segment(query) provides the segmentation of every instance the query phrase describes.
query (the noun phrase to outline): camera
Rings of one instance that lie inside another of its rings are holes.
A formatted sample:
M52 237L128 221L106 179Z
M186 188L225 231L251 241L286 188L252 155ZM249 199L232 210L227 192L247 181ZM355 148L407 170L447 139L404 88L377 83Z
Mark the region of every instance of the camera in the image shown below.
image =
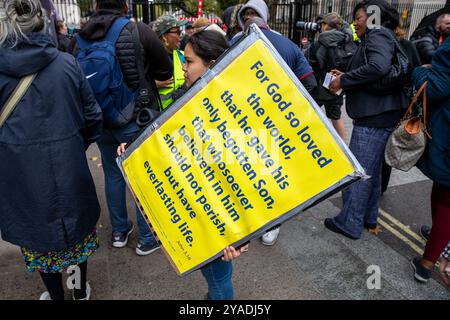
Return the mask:
M296 28L299 30L305 31L313 33L318 32L320 32L321 26L323 22L323 15L321 14L315 18L315 22L311 22L299 21L296 22Z
M320 31L321 25L321 23L309 22L300 21L296 22L296 27L297 29L312 32L316 32Z
M149 93L148 89L144 88L143 88L139 90L139 91L137 99L137 102L140 108L150 108L151 106L151 102Z
M145 88L139 90L138 96L136 102L139 111L137 112L136 123L141 127L145 126L159 116L160 113L152 108L153 101L152 100L149 93L149 90Z

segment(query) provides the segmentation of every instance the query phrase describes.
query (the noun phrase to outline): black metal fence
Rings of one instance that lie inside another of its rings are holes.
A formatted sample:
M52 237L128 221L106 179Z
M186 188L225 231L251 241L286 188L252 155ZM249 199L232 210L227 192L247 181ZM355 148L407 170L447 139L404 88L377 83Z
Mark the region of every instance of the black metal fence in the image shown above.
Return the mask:
M269 8L270 17L269 24L273 29L288 37L296 43L300 43L301 39L306 36L313 37L310 33L298 30L295 26L297 21L304 21L313 22L318 15L331 12L337 12L347 21L352 21L352 14L354 6L360 0L280 0L273 1ZM130 15L134 16L137 21L142 21L146 23L155 20L160 16L166 14L172 14L179 18L186 17L195 17L196 13L187 11L183 1L179 0L159 0L154 1L146 0L129 0ZM408 38L410 36L422 18L427 15L440 9L444 6L444 0L437 0L432 3L421 3L411 0L387 0L398 10L401 18L401 26L405 29ZM53 0L58 16L62 19L66 21L69 26L78 28L94 11L94 1L90 0ZM215 14L203 14L208 18L216 18Z
M160 16L164 15L169 14L173 15L178 18L194 16L194 13L188 11L185 6L183 1L150 2L147 0L137 0L133 1L130 1L131 3L132 14L137 21L142 21L148 23L155 20Z
M171 14L178 18L192 17L196 17L196 12L190 12L186 7L183 1L179 0L154 1L144 0L128 0L129 15L134 17L138 21L148 23L155 20L160 16L167 14ZM78 27L95 12L94 1L90 0L53 0L58 17L66 22L70 26ZM216 18L218 17L205 11L204 16L207 18Z
M353 18L353 9L359 0L279 0L272 3L269 8L270 16L269 25L275 30L288 37L296 43L300 43L301 39L306 36L310 38L314 37L314 34L298 30L295 26L297 21L314 22L316 17L322 14L333 12L339 13L346 21L351 22ZM408 39L423 17L442 8L445 2L444 0L425 3L421 3L411 0L386 0L390 3L397 9L400 15L400 25L406 32Z

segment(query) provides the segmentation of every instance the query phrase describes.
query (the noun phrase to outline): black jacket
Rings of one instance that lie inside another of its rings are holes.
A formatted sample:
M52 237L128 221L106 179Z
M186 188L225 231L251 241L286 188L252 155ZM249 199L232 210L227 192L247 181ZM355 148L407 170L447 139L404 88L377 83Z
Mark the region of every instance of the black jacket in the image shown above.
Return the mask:
M439 46L439 39L440 35L436 31L432 25L430 25L416 31L411 38L412 41L416 47L420 57L422 64L430 64L433 56L435 52Z
M116 44L116 49L117 55L123 76L128 87L133 91L137 89L139 85L139 77L137 69L132 32L137 25L140 38L144 51L144 58L145 74L148 82L152 82L154 79L162 81L167 80L173 76L173 65L164 47L154 31L147 24L130 22L125 27L122 31ZM105 37L107 32L117 18L121 16L120 11L110 10L101 10L89 19L85 26L78 33L85 39L91 41L99 40ZM71 42L69 50L72 54L76 56L79 50L78 45L75 38Z
M448 13L450 13L450 0L447 0L446 3L443 8L428 15L423 18L420 22L413 34L412 37L414 37L417 32L427 26L434 26L436 23L437 18L443 14Z
M43 252L60 250L79 241L92 231L99 217L100 209L93 180L90 173L84 149L99 137L102 129L102 114L88 83L77 62L71 55L58 51L50 35L36 34L27 34L28 40L24 40L12 49L0 48L0 106L4 105L21 78L26 75L38 72L37 76L20 102L0 129L0 232L4 240L28 249Z
M346 107L348 115L355 120L355 124L370 127L392 127L397 123L407 103L405 92L401 91L388 95L379 95L370 93L365 87L379 80L390 71L393 56L395 51L394 35L392 31L384 28L378 29L367 30L365 40L361 43L350 64L349 71L341 77L341 86L344 90L346 94ZM367 58L366 64L365 54Z
M404 39L399 41L400 46L401 46L408 58L409 64L410 69L413 70L417 67L421 66L421 63L419 55L417 50L412 41L411 41Z
M335 29L320 33L318 41L314 42L307 51L307 57L309 62L313 69L318 85L313 95L313 96L320 106L321 105L330 106L335 105L340 107L343 103L343 97L341 96L332 94L322 86L327 72L328 72L337 67L333 63L331 56L338 46L353 41L352 37L353 37L351 29L347 30L348 29L338 30Z

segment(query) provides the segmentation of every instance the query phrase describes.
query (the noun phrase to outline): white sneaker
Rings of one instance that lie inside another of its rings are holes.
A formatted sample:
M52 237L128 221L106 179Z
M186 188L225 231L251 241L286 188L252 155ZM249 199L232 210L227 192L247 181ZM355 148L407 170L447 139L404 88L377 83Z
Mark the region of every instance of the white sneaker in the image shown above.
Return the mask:
M40 300L52 300L49 292L47 290L46 292L42 293L39 299Z
M86 281L86 297L82 299L77 299L75 298L73 292L72 295L72 299L74 300L81 301L86 300L90 300L91 294L91 288L88 281L87 283Z
M120 233L122 232L117 232L113 233L112 238L112 246L116 248L122 248L126 246L127 244L128 239L132 232L133 232L134 228L133 224L131 224L131 228L126 232Z
M274 245L277 239L279 234L280 229L279 227L265 233L262 237L262 244L267 246L271 246Z
M151 244L142 244L139 240L136 247L136 254L140 256L145 256L150 254L159 249L160 249L160 245L155 240L155 243Z

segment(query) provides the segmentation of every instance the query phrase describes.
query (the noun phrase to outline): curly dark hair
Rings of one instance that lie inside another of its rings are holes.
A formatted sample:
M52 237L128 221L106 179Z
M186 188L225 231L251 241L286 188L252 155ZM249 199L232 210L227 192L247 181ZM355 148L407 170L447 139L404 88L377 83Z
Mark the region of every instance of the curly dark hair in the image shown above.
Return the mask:
M97 0L96 2L99 9L111 9L120 10L127 4L126 0Z
M381 25L394 31L399 25L399 14L397 10L384 0L364 0L356 5L353 11L353 18L355 18L356 14L359 9L363 9L367 12L368 6L377 6L380 8L381 16Z

